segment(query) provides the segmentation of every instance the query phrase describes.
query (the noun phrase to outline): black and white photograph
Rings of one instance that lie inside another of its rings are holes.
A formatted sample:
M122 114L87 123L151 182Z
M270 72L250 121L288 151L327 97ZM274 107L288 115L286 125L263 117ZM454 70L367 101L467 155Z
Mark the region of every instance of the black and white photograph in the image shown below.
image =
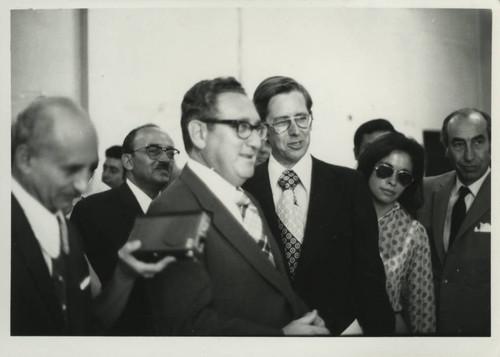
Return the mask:
M322 0L268 1L10 1L0 1L1 70L0 113L10 125L10 149L6 133L2 154L11 153L10 177L6 169L1 180L11 189L2 191L3 227L10 227L11 240L3 239L3 275L8 287L0 292L2 342L5 356L159 356L165 354L195 356L498 356L498 242L492 239L492 216L499 215L498 185L492 182L492 120L499 111L499 1L326 1Z

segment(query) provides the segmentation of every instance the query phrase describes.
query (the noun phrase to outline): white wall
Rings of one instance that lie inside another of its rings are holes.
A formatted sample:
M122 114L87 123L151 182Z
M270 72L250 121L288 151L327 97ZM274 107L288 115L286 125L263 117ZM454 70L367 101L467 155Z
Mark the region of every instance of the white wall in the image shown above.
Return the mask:
M355 129L366 120L379 117L389 118L398 129L422 142L422 129L439 129L443 118L451 111L469 105L490 112L491 100L491 35L487 33L488 25L478 10L400 9L326 8L246 8L89 9L88 14L88 88L89 110L99 132L101 156L108 146L121 143L127 132L134 127L149 122L157 123L171 134L177 146L184 152L179 123L181 100L187 89L199 80L230 75L239 78L251 96L259 82L268 76L279 74L294 77L305 85L313 96L315 121L313 127L311 150L313 154L329 162L353 167L352 140ZM13 116L31 97L41 94L65 94L77 99L86 95L82 90L80 47L80 24L77 10L12 11L12 82ZM179 161L183 163L187 156L183 153Z
M484 61L481 55L480 29L477 10L446 10L311 8L196 9L108 10L90 10L89 15L89 72L90 110L101 134L103 145L118 143L132 127L151 121L161 125L173 135L177 146L182 147L179 124L181 99L185 91L198 80L224 75L238 76L251 96L260 81L268 76L279 74L291 76L303 83L313 96L315 117L311 152L329 162L353 166L352 139L355 129L366 120L379 117L389 118L398 129L422 142L422 129L440 129L441 120L450 112L464 106L473 106L488 110L482 97L490 92L481 75Z
M236 75L238 68L238 36L237 9L151 9L135 10L89 10L89 108L100 135L103 149L114 144L121 144L127 133L133 128L146 123L152 122L167 130L182 153L181 161L186 160L180 126L180 105L185 92L197 81L222 75Z
M250 88L255 88L262 79L275 74L290 75L303 83L313 96L315 120L311 148L312 153L327 161L352 166L355 162L352 152L354 132L360 124L370 119L381 117L391 120L397 129L422 142L422 129L439 129L443 118L453 110L466 106L483 107L480 72L478 19L476 11L450 10L371 9L281 9L245 9L243 13L243 79Z
M11 10L11 92L12 108L11 113L13 118L36 97L42 95L61 95L68 96L79 102L82 98L81 87L82 83L81 72L82 60L80 54L81 43L80 30L80 18L78 10Z

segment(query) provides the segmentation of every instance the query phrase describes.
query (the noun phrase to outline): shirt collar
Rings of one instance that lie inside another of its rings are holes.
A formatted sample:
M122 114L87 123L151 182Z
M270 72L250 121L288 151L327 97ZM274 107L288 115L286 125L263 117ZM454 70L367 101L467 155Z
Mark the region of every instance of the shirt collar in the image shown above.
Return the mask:
M56 215L63 214L59 211L55 214L48 210L26 190L21 185L13 176L11 188L13 194L19 203L23 210L36 238L40 245L42 250L53 259L58 258L60 251L60 230Z
M312 157L308 151L294 166L290 168L295 172L300 179L302 184L307 192L310 192L311 183L312 167ZM268 168L270 181L272 185L277 185L280 176L287 168L282 165L271 155L270 155Z
M241 195L241 191L236 187L231 184L216 172L212 169L190 158L187 163L190 169L198 175L212 191L226 206L231 205L235 205Z
M378 217L378 222L382 221L382 220L391 215L396 211L400 209L400 203L397 201L396 201L391 209L381 217L379 219Z
M152 201L152 199L138 187L130 180L127 177L126 182L129 187L137 200L144 214L145 213L146 213Z
M484 175L473 183L468 186L467 186L473 195L475 197L476 197L483 183L488 175L491 171L491 170L490 166L488 168ZM456 179L455 186L453 192L453 193L457 193L460 187L465 185L459 180L458 175L456 175Z

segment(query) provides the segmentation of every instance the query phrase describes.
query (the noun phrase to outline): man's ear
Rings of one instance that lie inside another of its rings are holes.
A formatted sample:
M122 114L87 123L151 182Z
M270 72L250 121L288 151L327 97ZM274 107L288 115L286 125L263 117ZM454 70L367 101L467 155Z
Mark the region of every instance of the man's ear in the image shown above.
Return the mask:
M206 123L200 121L193 118L188 124L188 131L192 142L195 148L200 150L205 148L206 144L207 135L208 129Z
M121 158L123 167L125 168L125 171L132 171L134 167L133 160L133 154L131 153L125 153L127 154L123 154Z
M449 159L450 157L449 153L449 149L446 145L445 150L445 154L444 152L445 157Z
M27 144L20 144L15 150L14 155L14 159L13 164L24 174L28 174L31 169L31 162L32 156L29 148Z

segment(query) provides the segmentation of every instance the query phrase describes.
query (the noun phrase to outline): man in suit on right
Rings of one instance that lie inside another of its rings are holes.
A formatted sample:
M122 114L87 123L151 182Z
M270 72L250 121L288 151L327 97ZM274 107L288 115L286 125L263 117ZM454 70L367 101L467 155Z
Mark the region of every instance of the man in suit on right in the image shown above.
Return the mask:
M424 182L424 205L419 214L419 219L427 230L431 245L437 306L437 332L441 335L466 335L487 336L491 335L491 300L490 291L491 279L490 250L491 228L491 120L488 114L472 108L465 108L453 112L444 119L441 134L441 138L446 154L456 170L438 176L426 178Z
M360 325L365 335L388 335L394 331L394 314L385 291L385 274L378 247L378 228L376 215L367 186L359 172L343 167L328 164L313 157L309 152L310 135L312 124L312 99L306 89L292 78L277 76L262 81L254 93L254 102L261 119L269 125L269 140L272 150L270 159L257 167L255 174L244 186L260 203L288 268L289 277L296 292L311 308L317 309L333 335L361 333Z

